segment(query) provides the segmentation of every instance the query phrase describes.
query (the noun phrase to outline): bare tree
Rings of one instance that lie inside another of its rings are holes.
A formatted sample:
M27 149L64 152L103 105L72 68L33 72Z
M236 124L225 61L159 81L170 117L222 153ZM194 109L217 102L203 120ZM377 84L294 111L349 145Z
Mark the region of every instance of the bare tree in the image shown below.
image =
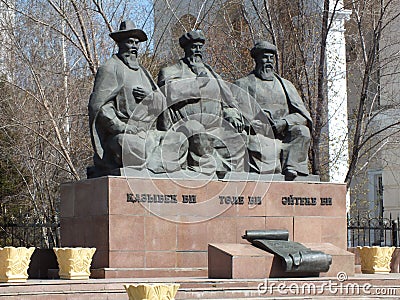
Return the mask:
M385 137L392 136L397 133L400 120L399 116L393 115L389 122L383 122L380 117L388 113L399 104L393 101L396 97L393 90L390 98L386 97L382 98L382 89L389 88L390 81L386 81L386 85L381 83L386 73L393 81L399 70L393 70L394 64L400 57L398 50L400 40L393 40L391 30L393 25L398 25L400 20L399 5L394 1L354 1L350 3L354 18L349 26L350 36L352 42L351 46L350 71L360 76L360 80L352 85L358 96L352 110L354 118L352 136L352 145L349 169L345 180L349 184L360 168L358 164L363 157L370 155L379 149L385 141ZM399 92L397 89L397 97Z
M70 180L78 180L86 176L86 167L91 165L92 149L90 143L87 115L87 102L99 63L112 53L113 44L108 36L114 25L120 23L120 18L129 17L128 13L132 12L134 4L124 1L71 0L67 1L48 0L38 1L17 1L0 0L0 7L12 17L0 19L3 65L1 83L3 91L0 102L1 136L1 151L8 154L8 162L12 164L12 169L19 177L25 188L13 197L11 202L27 205L27 209L31 208L36 216L46 221L55 221L58 215L59 187L60 183ZM1 198L3 203L12 198Z

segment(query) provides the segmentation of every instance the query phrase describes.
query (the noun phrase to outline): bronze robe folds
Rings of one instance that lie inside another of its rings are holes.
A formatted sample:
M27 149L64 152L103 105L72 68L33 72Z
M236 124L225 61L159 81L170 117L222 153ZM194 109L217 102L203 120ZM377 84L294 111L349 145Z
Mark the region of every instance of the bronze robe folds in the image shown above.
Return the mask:
M158 84L165 95L167 100L175 130L184 132L189 141L188 168L200 173L211 174L215 172L243 171L245 148L245 144L242 138L226 120L226 118L233 118L240 119L240 115L237 110L237 104L229 88L210 66L204 64L203 75L196 75L185 61L181 59L180 63L161 69L158 78Z
M185 137L178 133L170 133L165 140L165 133L157 129L157 124L160 129L166 126L159 123L164 120L160 117L167 108L165 99L148 72L141 66L136 70L129 68L117 55L113 55L97 72L94 87L88 104L90 126L92 142L95 153L94 158L95 166L105 172L125 166L129 166L139 169L148 168L155 172L175 171L181 168L179 159L184 156L185 147L180 148L181 144L185 144ZM152 92L140 102L136 100L132 93L133 87L139 87ZM174 154L175 158L168 157L168 166L162 165L161 146L165 155ZM124 133L127 127L134 128L136 132Z
M248 147L253 171L260 173L275 173L289 169L297 171L301 175L308 175L308 151L310 143L310 133L312 124L311 117L297 91L291 82L282 78L275 74L275 78L272 82L259 79L254 73L250 73L249 75L238 80L234 84L240 88L233 88L233 92L239 102L239 106L245 118L249 123L253 120L257 119L266 124L266 131L262 133L256 133L252 136L248 136ZM280 118L286 121L287 126L284 132L279 134L274 134L271 125ZM276 164L276 160L280 161L282 165ZM270 87L275 84L273 89Z

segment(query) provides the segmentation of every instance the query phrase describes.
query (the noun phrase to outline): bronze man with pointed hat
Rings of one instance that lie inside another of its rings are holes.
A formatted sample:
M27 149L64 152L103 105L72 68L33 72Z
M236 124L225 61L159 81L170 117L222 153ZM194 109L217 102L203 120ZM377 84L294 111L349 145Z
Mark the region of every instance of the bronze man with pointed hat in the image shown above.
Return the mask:
M165 139L165 131L168 121L162 116L167 107L165 98L149 73L139 62L138 57L139 44L147 40L145 32L137 28L132 21L127 20L122 22L118 31L112 32L109 36L118 44L118 53L113 55L104 65L100 66L96 75L93 91L90 97L88 108L91 137L94 150L94 168L88 169L88 178L110 174L116 169L126 166L139 170L147 168L156 173L177 171L181 168L179 158L174 162L169 163L167 167L162 164L161 151L162 145L164 153L172 153L176 156L185 156L185 135L178 133L172 133L168 135L169 139Z

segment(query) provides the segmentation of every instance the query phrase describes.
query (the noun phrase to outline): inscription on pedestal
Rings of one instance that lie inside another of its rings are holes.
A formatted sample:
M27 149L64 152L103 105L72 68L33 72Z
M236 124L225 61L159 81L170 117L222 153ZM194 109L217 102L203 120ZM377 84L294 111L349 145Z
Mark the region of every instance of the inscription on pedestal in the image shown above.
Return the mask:
M282 205L292 205L311 206L316 206L317 204L317 198L313 197L302 197L290 195L291 196L286 197L282 197ZM319 202L321 206L332 206L333 202L332 198L327 198L321 197Z
M197 203L197 199L196 201L197 196L195 195L182 195L182 203Z
M127 196L127 202L131 202L134 203L138 202L143 203L178 203L177 199L177 195L173 194L168 195L158 194L136 194L128 193Z
M178 203L178 195L174 194L137 194L127 193L127 202L138 203L169 203L174 204ZM297 205L302 206L316 206L318 203L321 206L333 206L333 199L329 197L321 197L318 202L316 197L307 197L290 195L288 196L282 197L281 203L285 206ZM248 200L247 204L252 205L262 205L262 196L237 196L221 195L218 196L220 205L244 205L246 197ZM194 194L181 194L182 203L191 204L197 203L198 196Z
M178 203L178 196L175 194L168 195L160 194L139 194L127 193L127 202L138 203L174 203L172 204ZM241 205L245 204L245 196L223 196L219 196L219 205ZM248 204L253 205L262 205L262 196L247 196ZM197 195L193 194L188 195L184 194L182 196L182 203L197 203Z

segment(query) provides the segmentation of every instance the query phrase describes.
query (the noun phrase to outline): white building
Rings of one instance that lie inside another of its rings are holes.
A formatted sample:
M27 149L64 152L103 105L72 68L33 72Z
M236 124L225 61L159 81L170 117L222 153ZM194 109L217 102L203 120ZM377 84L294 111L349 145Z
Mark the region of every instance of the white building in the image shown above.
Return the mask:
M351 187L351 213L353 218L357 216L365 219L370 219L375 224L386 224L391 227L390 220L400 217L400 96L400 37L398 33L400 26L400 18L397 14L400 10L400 3L396 1L390 1L384 12L381 25L377 22L381 16L380 5L375 5L363 10L363 22L359 30L353 16L352 21L348 23L347 33L348 79L348 106L350 118L350 134L354 128L356 114L358 107L365 75L366 57L370 60L375 58L376 62L367 77L370 81L366 93L367 97L362 126L362 140L364 144L359 152L362 156L357 166L356 171ZM378 231L370 235L371 243L380 244L384 241L384 234ZM368 51L376 41L376 52L368 58ZM361 31L365 44L365 52L362 51L360 33ZM373 34L381 29L379 38ZM390 243L390 234L385 241Z

